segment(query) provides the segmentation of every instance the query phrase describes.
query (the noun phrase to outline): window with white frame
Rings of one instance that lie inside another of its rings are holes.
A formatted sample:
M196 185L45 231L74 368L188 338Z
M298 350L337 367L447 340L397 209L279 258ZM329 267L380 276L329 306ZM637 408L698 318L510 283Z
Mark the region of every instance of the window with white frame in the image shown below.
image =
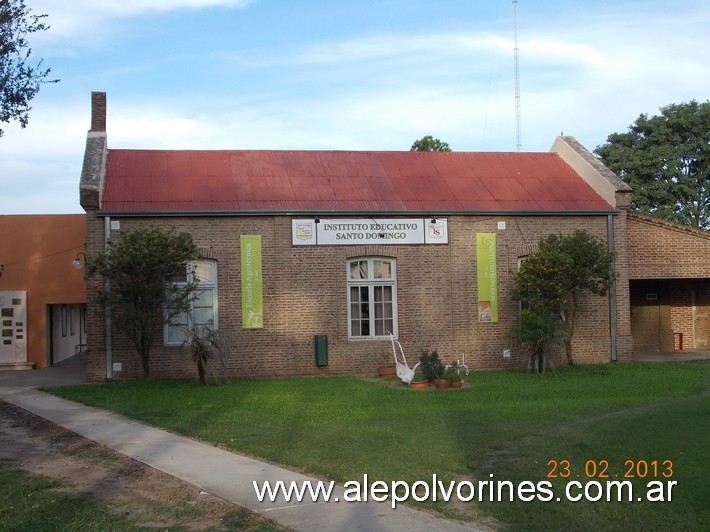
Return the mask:
M189 328L197 326L207 326L211 329L217 329L218 325L217 316L217 273L216 262L204 260L188 262L185 276L176 280L177 287L186 285L190 282L197 282L197 287L190 299L188 310L172 316L164 329L164 345L181 345L186 338L186 332Z
M349 260L347 264L348 286L348 336L352 339L360 339L384 337L392 333L397 335L397 314L396 263L394 259L374 257L370 258L360 258Z

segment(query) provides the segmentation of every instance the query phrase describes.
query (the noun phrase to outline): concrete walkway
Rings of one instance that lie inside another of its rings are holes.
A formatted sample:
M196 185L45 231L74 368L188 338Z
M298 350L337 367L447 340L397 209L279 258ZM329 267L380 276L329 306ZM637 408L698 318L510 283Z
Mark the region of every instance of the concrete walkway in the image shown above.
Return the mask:
M460 523L436 517L431 514L409 508L401 504L392 510L390 503L364 503L343 502L344 487L335 487L332 494L342 502L312 502L306 497L303 502L287 501L281 496L274 502L258 500L251 481L257 481L261 487L264 481L302 482L309 480L315 485L317 479L170 433L101 409L89 407L35 390L40 386L56 386L83 383L83 367L79 360L65 365L32 371L0 371L0 398L85 437L105 445L121 453L187 482L201 489L265 516L285 526L298 530L339 530L406 531L430 530L445 531L485 530L472 523Z
M666 353L661 352L645 353L639 353L634 355L634 362L660 362L683 361L687 361L710 360L710 351L693 350L695 351L677 351Z

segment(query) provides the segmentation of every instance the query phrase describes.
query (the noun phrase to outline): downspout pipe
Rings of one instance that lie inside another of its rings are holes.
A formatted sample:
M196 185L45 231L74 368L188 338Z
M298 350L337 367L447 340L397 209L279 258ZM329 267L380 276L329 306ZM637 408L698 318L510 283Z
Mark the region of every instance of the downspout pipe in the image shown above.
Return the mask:
M609 214L607 217L607 234L608 248L611 255L610 273L611 279L611 283L609 293L609 309L610 331L611 362L617 362L617 317L616 294L615 252L614 228L613 221L613 215Z
M106 368L106 381L111 382L113 378L112 347L112 323L110 306L106 306L105 329L105 334ZM111 218L108 216L104 218L104 231L105 243L104 252L108 254L109 248ZM111 283L110 279L106 279L105 284L105 291L110 294L111 288Z

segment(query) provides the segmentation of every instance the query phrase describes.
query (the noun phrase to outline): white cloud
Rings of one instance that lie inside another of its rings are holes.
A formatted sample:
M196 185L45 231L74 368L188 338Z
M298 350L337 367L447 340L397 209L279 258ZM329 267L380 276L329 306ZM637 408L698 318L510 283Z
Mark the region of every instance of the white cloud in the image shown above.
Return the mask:
M20 128L17 122L2 125L5 135L0 139L0 158L6 161L13 158L36 156L56 156L76 151L78 141L82 146L89 126L89 108L78 104L58 105L42 101L35 103L30 113L29 125L24 129Z
M570 41L566 39L553 36L546 36L522 41L521 46L524 51L524 56L532 61L541 62L558 65L563 64L585 64L598 66L602 66L606 64L607 58L604 54L595 44Z
M155 116L143 114L138 110L133 110L139 113L124 117L119 117L111 120L109 130L109 146L115 148L160 149L187 149L204 144L204 139L210 137L210 128L204 121L198 118L171 115ZM151 110L151 114L155 115L155 110Z
M152 93L147 89L108 93L108 139L111 148L218 149L407 149L416 138L432 133L458 150L514 150L515 136L511 34L457 30L453 32L379 34L335 41L325 38L295 49L249 49L207 51L200 59L214 61L225 72L235 70L235 78L190 89L171 84ZM624 130L642 112L655 114L660 106L696 99L705 101L710 80L710 66L705 57L710 41L706 31L710 10L683 14L676 12L667 17L641 11L621 16L620 11L599 10L593 19L561 20L523 27L520 36L523 150L547 150L560 132L575 135L589 150L604 142L609 133ZM61 106L36 103L27 130L9 127L0 142L2 166L0 212L78 212L78 183L89 116L88 93L68 94ZM243 7L249 2L146 2L131 0L123 2L66 1L75 24L84 23L82 8L96 21L160 10L212 6ZM106 65L106 71L86 73L96 80L114 67ZM4 192L23 189L22 201ZM34 12L43 12L38 1ZM222 60L232 54L232 63Z
M163 12L184 9L200 9L216 7L227 7L240 8L245 7L256 2L258 0L66 0L61 3L61 9L56 9L57 12L77 14L83 13L87 16L134 16L149 12ZM36 0L30 5L36 14L54 11L57 6L56 0Z
M51 27L51 31L36 36L37 40L63 40L69 38L80 40L103 32L110 31L110 20L119 17L134 17L149 13L159 13L180 10L192 10L212 8L245 8L259 0L65 0L61 2L54 0L34 0L30 6L34 14L48 14L46 21Z
M0 214L17 213L57 213L82 212L78 200L78 185L87 130L89 126L89 109L79 105L50 105L41 101L36 104L31 112L29 125L24 130L15 122L2 125L5 134L0 140L0 158L2 165L0 176Z
M132 16L147 12L162 12L181 9L199 9L213 7L243 7L254 2L254 0L82 0L67 0L63 5L77 6L86 10L101 12L111 15Z
M319 43L303 49L287 59L296 64L311 64L348 63L370 61L386 58L395 58L399 61L412 63L431 60L444 54L444 57L459 56L482 51L497 53L508 53L512 48L512 42L506 41L496 34L484 32L464 33L400 34L370 36L346 41Z

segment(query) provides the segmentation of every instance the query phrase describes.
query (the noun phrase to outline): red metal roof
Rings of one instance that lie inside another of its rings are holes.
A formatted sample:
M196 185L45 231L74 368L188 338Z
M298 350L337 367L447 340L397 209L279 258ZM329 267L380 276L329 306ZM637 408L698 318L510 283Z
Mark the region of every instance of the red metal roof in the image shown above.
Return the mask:
M113 213L150 213L235 211L306 212L384 212L553 211L608 211L612 208L569 166L555 153L431 152L263 151L215 151L109 150L101 211Z

